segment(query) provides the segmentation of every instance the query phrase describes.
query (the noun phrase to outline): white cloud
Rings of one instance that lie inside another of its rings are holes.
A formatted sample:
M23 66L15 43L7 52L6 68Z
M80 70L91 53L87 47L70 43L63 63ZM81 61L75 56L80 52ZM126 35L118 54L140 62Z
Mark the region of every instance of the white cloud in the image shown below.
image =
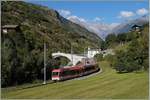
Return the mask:
M74 22L78 22L76 21L81 22L85 22L87 21L83 18L76 16L72 15L72 16L67 17L67 19L73 21Z
M121 11L119 17L120 18L128 18L134 16L134 13L130 11Z
M70 16L71 14L72 13L68 10L60 9L62 10L58 10L58 11L60 14L61 15L64 17Z
M94 19L95 23L97 21L101 21L102 19L98 17L95 17Z
M142 9L139 9L135 12L139 15L144 15L148 13L148 10L144 8L140 8Z

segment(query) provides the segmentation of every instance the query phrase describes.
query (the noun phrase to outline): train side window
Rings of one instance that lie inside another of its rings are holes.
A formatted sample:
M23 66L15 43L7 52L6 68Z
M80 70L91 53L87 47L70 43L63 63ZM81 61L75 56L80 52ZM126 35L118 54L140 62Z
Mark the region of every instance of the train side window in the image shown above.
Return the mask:
M71 70L70 73L71 75L75 75L77 73L73 70Z
M71 75L74 75L74 71L72 69L70 72Z
M89 71L95 68L91 66L92 67L89 67L85 68L85 71Z
M68 70L67 70L63 72L63 76L65 76L70 75L70 71Z
M81 73L77 70L65 70L67 71L63 71L62 76L73 75L75 75Z
M66 71L63 71L62 76L66 76Z

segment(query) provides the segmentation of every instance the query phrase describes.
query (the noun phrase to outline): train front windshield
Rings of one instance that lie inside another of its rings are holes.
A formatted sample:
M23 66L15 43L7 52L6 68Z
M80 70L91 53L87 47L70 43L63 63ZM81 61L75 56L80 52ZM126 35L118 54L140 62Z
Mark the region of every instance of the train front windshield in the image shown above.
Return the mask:
M53 77L54 76L58 76L59 74L59 72L52 72Z

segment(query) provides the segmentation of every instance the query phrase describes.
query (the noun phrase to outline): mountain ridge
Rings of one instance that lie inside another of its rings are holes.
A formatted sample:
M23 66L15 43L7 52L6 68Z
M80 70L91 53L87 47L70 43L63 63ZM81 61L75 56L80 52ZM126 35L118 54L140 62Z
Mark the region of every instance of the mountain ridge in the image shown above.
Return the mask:
M124 23L119 24L119 25L112 30L111 33L119 34L120 33L126 33L130 31L132 26L134 25L138 25L142 26L147 23L149 22L148 16L146 15L144 16L143 16L139 18L128 21Z
M100 22L91 22L80 20L82 19L75 16L76 17L70 17L66 18L73 22L78 24L83 27L84 27L91 32L95 33L96 34L104 40L105 40L106 36L112 33L118 34L121 33L126 33L130 31L128 30L131 30L132 25L136 24L139 25L143 25L147 23L148 23L149 19L148 21L148 15L144 15L144 16L134 19L130 20L120 23L116 23L108 24Z

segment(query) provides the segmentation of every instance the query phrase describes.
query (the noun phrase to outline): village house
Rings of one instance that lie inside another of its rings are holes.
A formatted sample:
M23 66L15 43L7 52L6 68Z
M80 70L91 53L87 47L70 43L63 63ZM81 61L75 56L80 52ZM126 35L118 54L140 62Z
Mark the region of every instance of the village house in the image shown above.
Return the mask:
M136 24L131 27L132 31L140 32L142 30L142 26L136 25Z
M6 34L10 32L15 32L20 30L19 25L6 25L2 26L2 33Z

